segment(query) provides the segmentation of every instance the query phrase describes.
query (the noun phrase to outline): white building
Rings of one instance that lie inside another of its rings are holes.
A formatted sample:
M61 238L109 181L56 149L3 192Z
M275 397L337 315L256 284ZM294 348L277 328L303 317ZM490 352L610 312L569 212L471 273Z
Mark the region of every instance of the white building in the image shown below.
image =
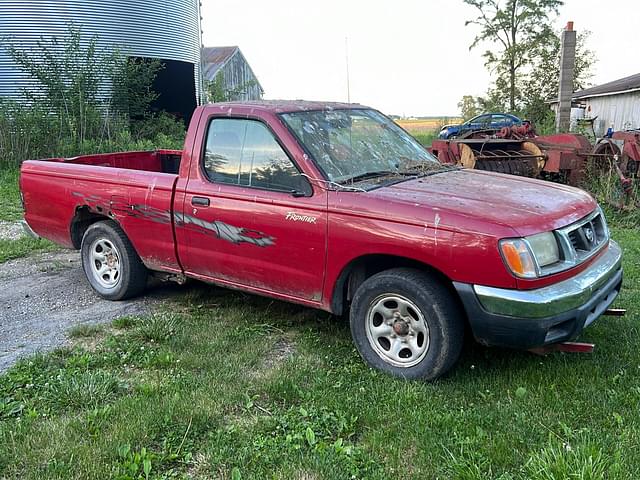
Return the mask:
M610 126L614 131L634 129L640 129L640 73L576 92L572 95L572 106L584 108L584 118L594 118L594 129L597 136L603 136Z

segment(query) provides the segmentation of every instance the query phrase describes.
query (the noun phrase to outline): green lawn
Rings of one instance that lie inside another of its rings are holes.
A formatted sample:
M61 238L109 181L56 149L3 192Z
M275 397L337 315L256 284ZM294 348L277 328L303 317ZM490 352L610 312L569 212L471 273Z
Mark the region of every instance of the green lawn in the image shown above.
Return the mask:
M17 168L0 168L0 221L16 221L21 219L23 215L18 185L19 171ZM25 237L14 240L0 239L0 263L16 258L23 257L37 251L50 250L55 247L52 243L43 239L35 239L28 237Z
M581 338L598 344L594 355L560 354L540 357L527 353L481 347L470 343L453 373L433 384L399 381L367 368L354 350L346 323L325 313L203 285L192 287L157 315L141 318L123 318L104 328L79 327L72 331L75 347L30 358L0 377L0 478L221 478L344 479L348 478L565 479L640 479L640 331L638 324L640 273L640 237L634 228L612 228L625 250L626 284L616 306L630 309L626 318L602 317Z
M0 220L18 220L22 218L22 208L20 202L19 189L18 184L19 172L18 168L0 168Z

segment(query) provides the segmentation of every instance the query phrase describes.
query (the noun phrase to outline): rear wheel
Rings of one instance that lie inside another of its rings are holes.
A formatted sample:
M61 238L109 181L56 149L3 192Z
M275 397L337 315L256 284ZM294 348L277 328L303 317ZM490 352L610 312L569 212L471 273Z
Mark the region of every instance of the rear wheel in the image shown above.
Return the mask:
M88 280L94 290L104 298L111 300L120 300L136 296L145 289L148 273L127 237L118 225L110 221L96 222L88 228L83 237L81 247L81 253L83 269Z
M353 299L350 316L351 331L354 342L363 359L371 366L396 376L408 379L435 379L451 368L458 358L462 349L464 325L462 313L459 306L450 293L436 278L418 270L399 268L378 273L365 281L358 289Z

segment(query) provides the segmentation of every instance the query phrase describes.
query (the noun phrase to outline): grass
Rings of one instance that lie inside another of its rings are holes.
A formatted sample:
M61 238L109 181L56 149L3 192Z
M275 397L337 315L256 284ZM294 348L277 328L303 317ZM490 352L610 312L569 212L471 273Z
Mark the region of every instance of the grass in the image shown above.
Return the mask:
M89 338L94 337L103 332L104 329L102 325L96 324L79 324L69 330L67 333L70 338Z
M16 221L22 218L23 212L20 200L20 196L18 184L19 172L18 168L0 168L0 221ZM4 239L0 239L0 263L17 258L23 257L35 252L52 250L55 248L54 244L44 239L36 239L25 236L14 240Z
M18 184L19 172L18 168L0 168L0 220L11 221L21 219L23 213L21 204Z
M44 239L36 239L25 236L15 240L10 240L0 239L0 263L3 263L9 260L27 256L38 251L50 251L57 248L54 244Z
M629 309L626 318L603 317L585 331L581 339L598 344L594 355L560 354L540 357L527 353L467 345L455 370L436 383L403 382L366 368L353 348L347 323L324 313L248 295L204 286L193 287L155 316L119 318L109 329L77 329L75 337L97 336L101 339L91 351L77 346L24 360L0 377L0 478L106 478L343 479L347 478L536 479L640 479L640 368L639 329L640 241L636 228L613 226L612 233L625 249L625 285L616 306Z
M439 129L419 129L411 128L411 126L405 126L409 134L415 138L419 143L425 147L430 147L434 139L436 139L439 133Z

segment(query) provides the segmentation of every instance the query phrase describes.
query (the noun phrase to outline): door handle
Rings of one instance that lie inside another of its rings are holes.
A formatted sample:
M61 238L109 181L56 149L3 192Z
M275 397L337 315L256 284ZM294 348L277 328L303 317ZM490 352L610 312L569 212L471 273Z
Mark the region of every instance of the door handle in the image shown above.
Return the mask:
M191 200L191 204L194 206L209 206L210 202L209 198L197 196L193 196Z

